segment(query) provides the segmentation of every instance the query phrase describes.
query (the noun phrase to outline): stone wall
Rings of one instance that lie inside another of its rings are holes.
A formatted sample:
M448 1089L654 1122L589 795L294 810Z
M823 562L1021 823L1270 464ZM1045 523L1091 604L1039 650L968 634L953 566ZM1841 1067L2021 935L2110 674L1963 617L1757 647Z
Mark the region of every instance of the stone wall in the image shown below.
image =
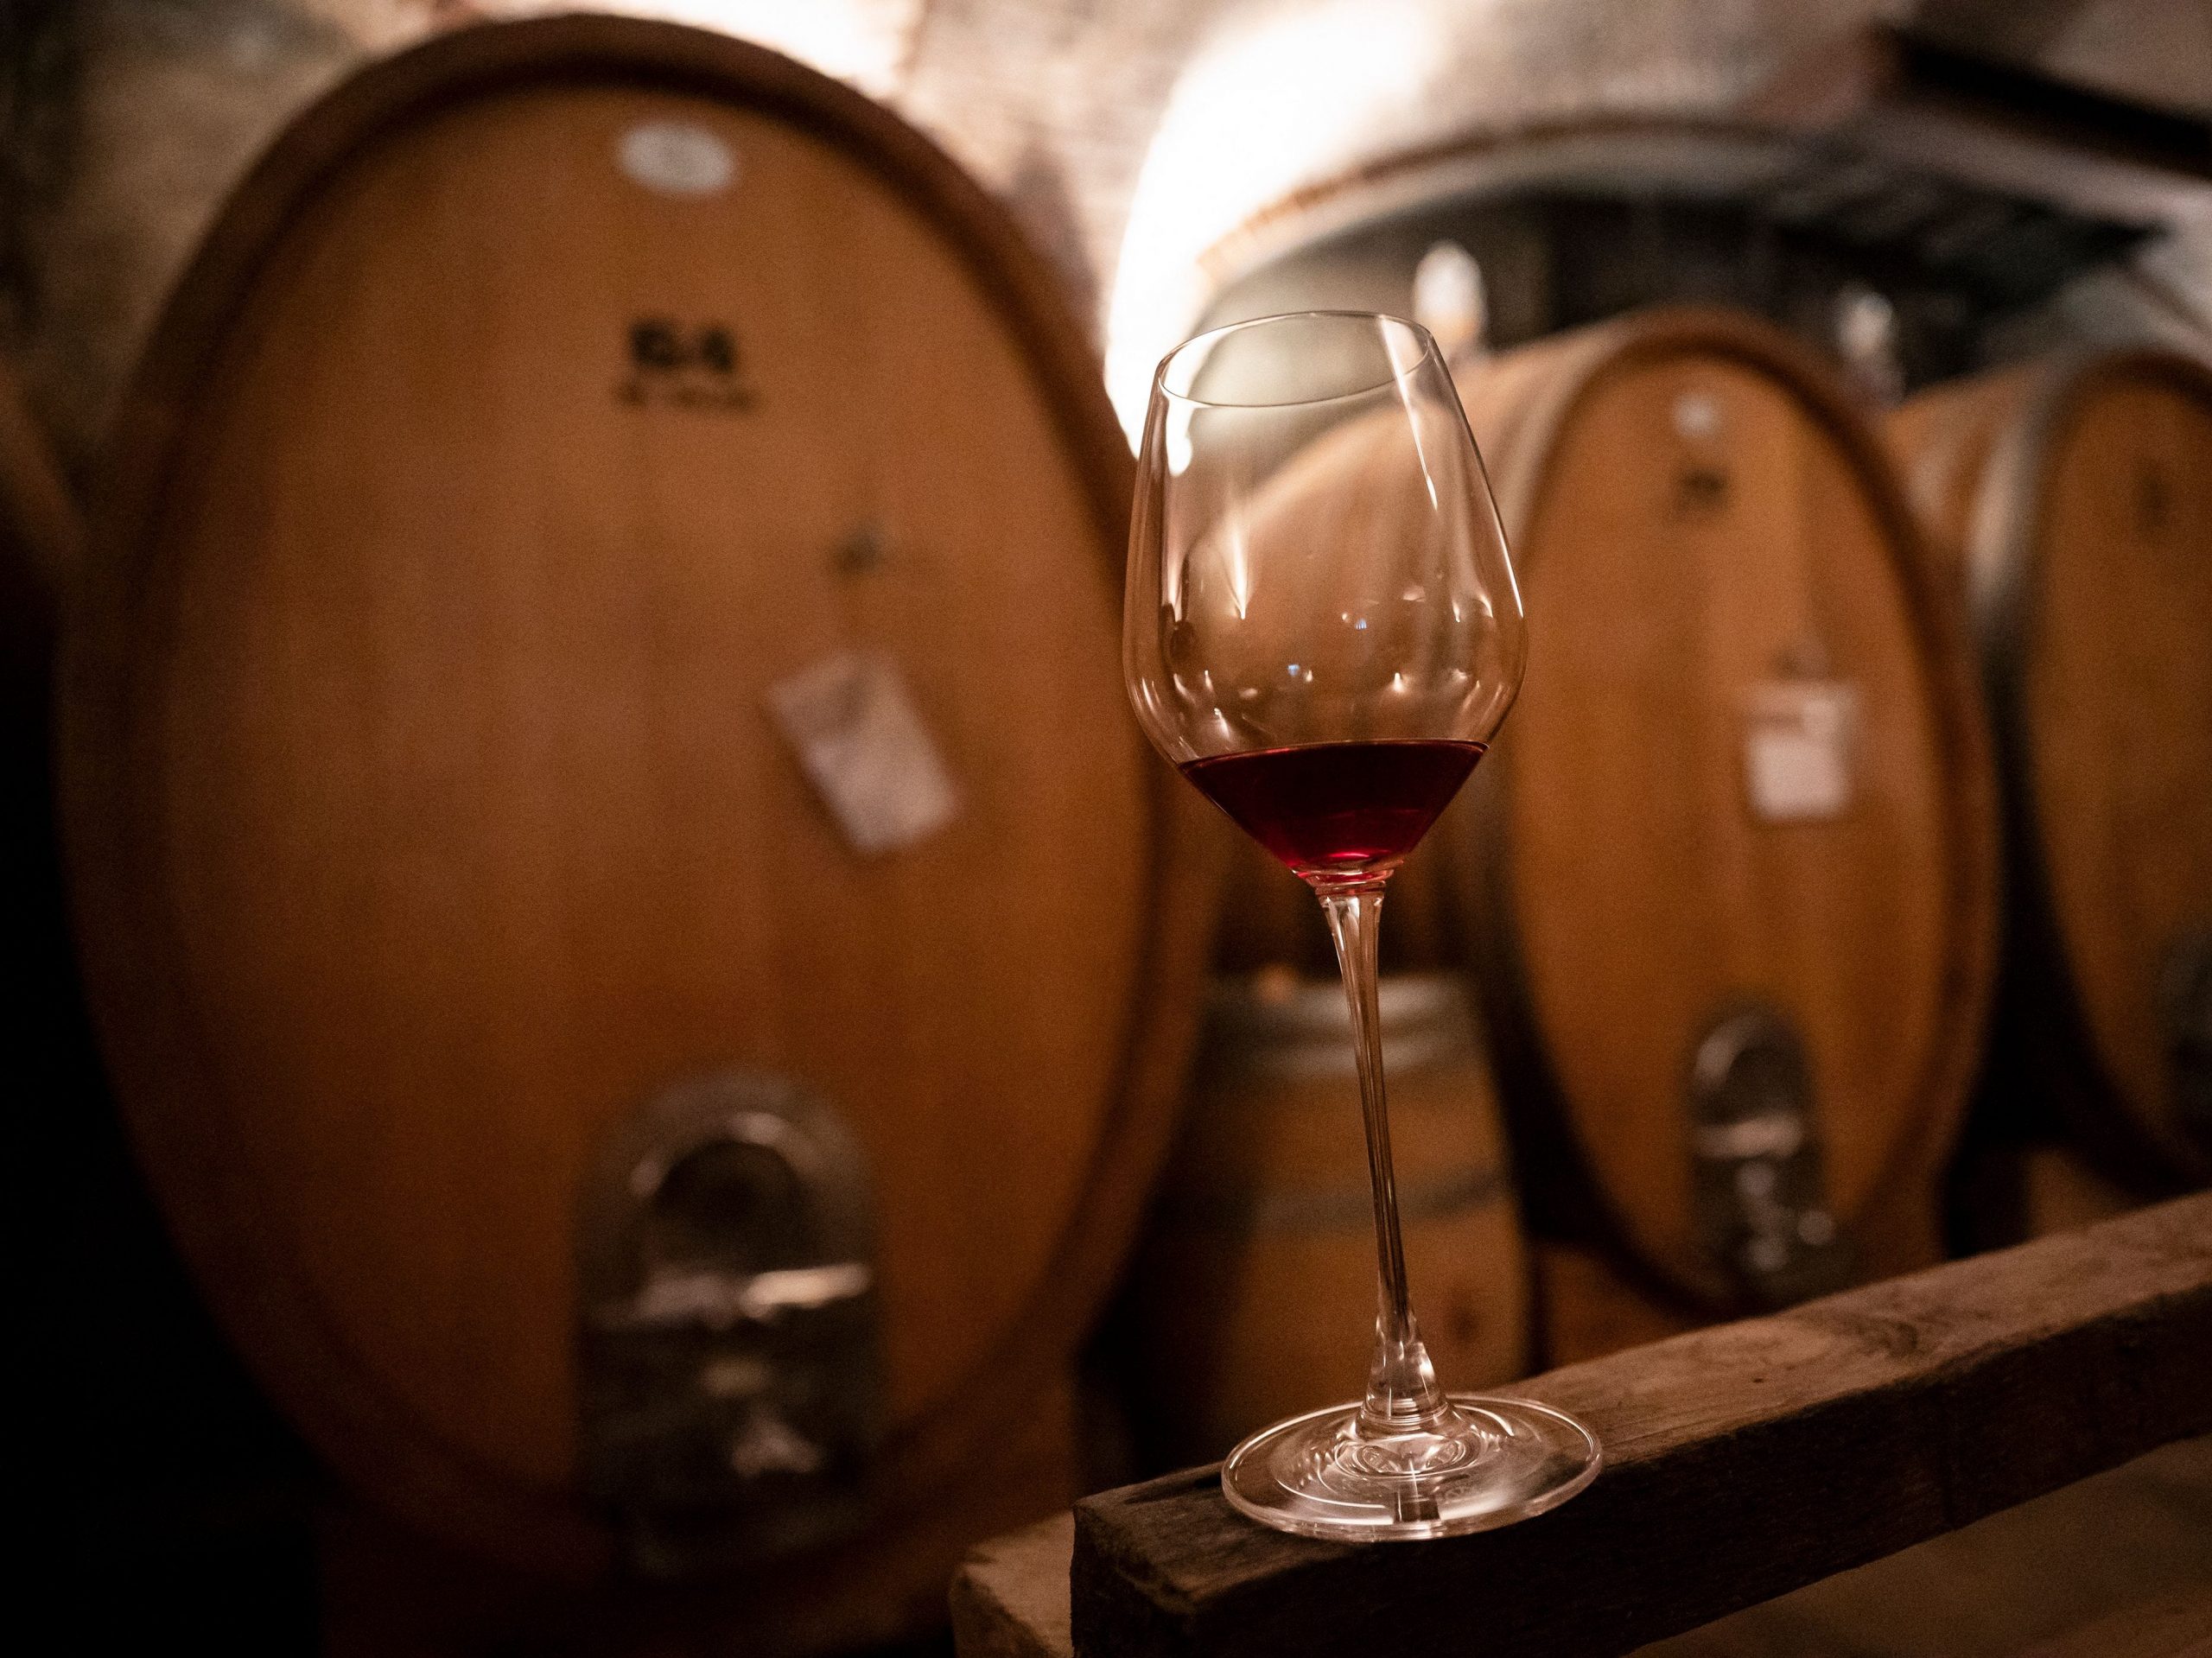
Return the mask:
M913 119L1009 204L1110 346L1121 334L1124 355L1153 348L1128 320L1181 282L1205 248L1284 194L1416 146L1582 115L1721 111L1808 45L1869 18L1902 19L2111 91L2202 110L2212 106L2212 0L617 0L622 8L728 25L843 75ZM86 466L163 295L232 185L286 120L348 70L453 23L550 9L537 0L18 0L39 38L5 41L18 63L0 264L8 331L32 398L74 467ZM2190 308L2212 297L2212 226L2146 255L2159 289ZM2127 277L2070 302L2059 328L2126 329L2139 289Z

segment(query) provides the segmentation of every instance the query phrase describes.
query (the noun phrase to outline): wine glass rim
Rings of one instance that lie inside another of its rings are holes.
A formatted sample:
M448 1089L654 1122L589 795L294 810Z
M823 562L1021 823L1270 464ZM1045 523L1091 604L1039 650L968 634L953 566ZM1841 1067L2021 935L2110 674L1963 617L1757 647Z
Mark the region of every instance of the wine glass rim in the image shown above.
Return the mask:
M1430 361L1442 362L1433 335L1418 321L1388 313L1352 309L1314 308L1244 319L1205 330L1182 341L1162 357L1153 378L1154 395L1195 408L1239 409L1287 408L1316 405L1368 395L1386 386L1399 384ZM1314 321L1354 321L1402 329L1420 346L1420 356L1406 367L1393 367L1389 374L1360 384L1313 397L1261 400L1227 400L1197 397L1168 386L1166 380L1171 366L1192 347L1211 346L1230 334L1289 322Z

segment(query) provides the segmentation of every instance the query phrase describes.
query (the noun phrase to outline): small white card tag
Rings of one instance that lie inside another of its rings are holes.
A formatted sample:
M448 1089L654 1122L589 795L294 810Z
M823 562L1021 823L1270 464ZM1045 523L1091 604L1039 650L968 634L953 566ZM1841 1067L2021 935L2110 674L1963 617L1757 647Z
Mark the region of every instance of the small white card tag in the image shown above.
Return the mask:
M1853 753L1859 719L1859 695L1857 686L1834 680L1770 680L1751 686L1745 696L1745 766L1746 791L1751 814L1761 822L1776 824L1832 820L1849 810L1853 797Z
M880 855L920 842L950 824L959 810L959 796L945 765L893 662L883 657L841 651L768 688L768 700L777 724L854 848L864 855Z
M618 160L624 173L638 184L663 194L679 197L702 197L721 193L733 184L738 170L735 154L721 138L703 128L682 121L650 121L630 127L622 134L617 147Z

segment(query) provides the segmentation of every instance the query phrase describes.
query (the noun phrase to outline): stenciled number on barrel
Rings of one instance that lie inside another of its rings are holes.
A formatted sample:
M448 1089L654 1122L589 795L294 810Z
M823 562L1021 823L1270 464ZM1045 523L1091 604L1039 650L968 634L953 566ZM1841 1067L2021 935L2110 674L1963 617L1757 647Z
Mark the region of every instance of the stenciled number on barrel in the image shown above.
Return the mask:
M688 329L681 321L662 314L633 319L624 339L629 373L617 384L616 395L624 403L734 413L749 412L757 405L757 395L747 374L744 356L735 328L726 323L710 321Z

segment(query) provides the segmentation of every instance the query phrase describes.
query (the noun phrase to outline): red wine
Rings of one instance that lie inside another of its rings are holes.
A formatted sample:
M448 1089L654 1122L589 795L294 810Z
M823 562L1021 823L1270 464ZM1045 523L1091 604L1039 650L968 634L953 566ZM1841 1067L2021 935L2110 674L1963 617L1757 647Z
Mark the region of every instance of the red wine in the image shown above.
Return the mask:
M1403 740L1311 744L1210 757L1181 765L1182 774L1286 866L1306 879L1361 874L1394 863L1413 850L1473 769L1486 745L1471 741Z

